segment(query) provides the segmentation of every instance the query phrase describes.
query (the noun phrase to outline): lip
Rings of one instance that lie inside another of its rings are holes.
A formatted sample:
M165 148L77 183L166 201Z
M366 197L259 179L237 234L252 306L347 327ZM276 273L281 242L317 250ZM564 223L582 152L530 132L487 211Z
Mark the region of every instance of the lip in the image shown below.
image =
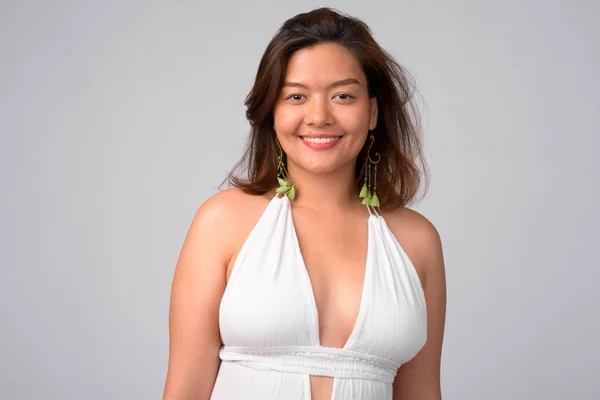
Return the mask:
M330 148L336 145L344 136L329 135L321 134L311 134L304 136L299 136L299 140L300 140L308 147L314 150L321 150ZM332 142L326 143L316 143L307 141L303 139L303 137L314 138L335 138L339 137L339 139Z
M321 133L310 133L306 135L299 135L302 139L302 137L315 138L334 138L342 136L342 135L323 134Z

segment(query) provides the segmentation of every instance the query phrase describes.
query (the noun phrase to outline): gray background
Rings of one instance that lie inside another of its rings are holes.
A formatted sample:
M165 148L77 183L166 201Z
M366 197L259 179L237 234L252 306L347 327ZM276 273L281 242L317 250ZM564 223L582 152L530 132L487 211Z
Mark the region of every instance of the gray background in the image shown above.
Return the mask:
M600 225L599 106L600 5L592 1L371 1L296 2L108 1L2 1L0 12L0 201L0 399L159 399L162 394L168 358L168 311L171 280L179 251L195 210L211 194L241 154L248 129L243 100L251 86L261 54L270 38L285 19L318 6L329 5L363 19L373 29L376 39L414 75L421 95L426 152L432 176L428 198L413 207L432 220L443 239L448 283L448 306L442 370L443 399L593 399L599 396L598 230Z

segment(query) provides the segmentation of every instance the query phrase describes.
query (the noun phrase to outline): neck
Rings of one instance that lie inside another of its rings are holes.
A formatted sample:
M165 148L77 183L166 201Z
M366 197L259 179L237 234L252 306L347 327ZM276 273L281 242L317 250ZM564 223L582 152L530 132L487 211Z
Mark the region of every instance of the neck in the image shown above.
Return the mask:
M326 212L330 212L355 209L360 203L355 184L355 163L353 162L339 168L333 172L321 174L307 171L296 165L290 162L288 169L291 179L294 179L297 191L296 197L293 201L296 206L319 210Z

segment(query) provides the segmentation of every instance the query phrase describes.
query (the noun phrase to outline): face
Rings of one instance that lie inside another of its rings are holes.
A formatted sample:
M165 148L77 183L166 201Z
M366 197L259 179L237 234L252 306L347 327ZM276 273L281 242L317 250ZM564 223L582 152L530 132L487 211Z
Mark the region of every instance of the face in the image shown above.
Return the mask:
M353 55L342 46L333 44L322 44L314 47L301 49L294 53L288 62L284 84L274 111L274 128L281 145L288 158L288 165L317 173L328 173L344 166L354 168L354 162L365 142L369 130L375 129L377 118L377 100L369 98L366 77Z

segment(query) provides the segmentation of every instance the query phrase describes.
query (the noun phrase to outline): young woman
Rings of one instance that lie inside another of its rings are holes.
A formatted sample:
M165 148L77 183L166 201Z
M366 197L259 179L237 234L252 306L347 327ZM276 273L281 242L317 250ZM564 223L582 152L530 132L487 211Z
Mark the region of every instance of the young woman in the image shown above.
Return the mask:
M440 363L445 319L446 297L445 272L440 238L434 226L423 216L405 206L414 201L425 171L417 117L407 73L375 42L364 22L324 8L298 15L285 22L269 44L260 63L253 88L246 99L247 113L252 129L247 152L236 168L245 168L246 180L233 173L228 178L234 187L214 195L200 207L191 224L177 264L172 289L170 319L170 353L164 400L212 399L289 400L312 399L347 399L441 400Z

